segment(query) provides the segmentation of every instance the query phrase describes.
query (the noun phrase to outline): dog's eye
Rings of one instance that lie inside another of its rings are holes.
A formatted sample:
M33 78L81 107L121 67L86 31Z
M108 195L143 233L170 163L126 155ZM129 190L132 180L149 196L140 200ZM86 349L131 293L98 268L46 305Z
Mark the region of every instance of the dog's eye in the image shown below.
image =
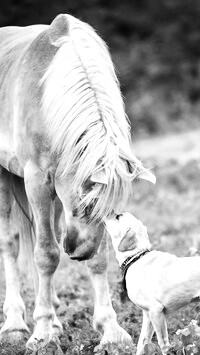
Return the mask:
M131 230L131 228L128 228L126 232L126 234L130 232Z
M116 219L119 220L119 219L122 215L123 214L118 214L117 216L116 214Z

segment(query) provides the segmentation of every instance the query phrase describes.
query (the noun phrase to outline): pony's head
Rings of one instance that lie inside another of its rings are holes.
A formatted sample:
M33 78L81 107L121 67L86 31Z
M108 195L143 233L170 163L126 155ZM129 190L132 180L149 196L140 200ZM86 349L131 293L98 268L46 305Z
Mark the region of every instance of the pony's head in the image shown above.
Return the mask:
M104 193L106 190L108 183L108 178L104 169L102 171L92 174L76 192L71 187L72 185L73 173L70 180L68 180L56 177L55 182L56 191L64 207L67 227L66 235L64 238L64 249L66 253L68 253L71 258L79 261L91 258L96 254L102 239L104 229L104 225L108 216L113 219L114 218L117 206L115 204L107 207L103 207L103 212L98 210L99 200L102 201L101 191L101 187ZM145 170L144 173L141 177L149 180L153 182L154 178L153 174ZM92 195L93 198L87 205L82 202ZM103 215L101 217L99 212Z

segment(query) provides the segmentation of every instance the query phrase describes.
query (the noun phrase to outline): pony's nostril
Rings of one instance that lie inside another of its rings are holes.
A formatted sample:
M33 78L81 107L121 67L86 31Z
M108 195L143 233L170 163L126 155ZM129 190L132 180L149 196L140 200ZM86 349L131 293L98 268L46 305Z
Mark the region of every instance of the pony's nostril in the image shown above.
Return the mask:
M65 238L64 237L63 245L65 252L69 254L74 252L77 247L79 234L79 230L77 228L73 227L67 230L67 234Z

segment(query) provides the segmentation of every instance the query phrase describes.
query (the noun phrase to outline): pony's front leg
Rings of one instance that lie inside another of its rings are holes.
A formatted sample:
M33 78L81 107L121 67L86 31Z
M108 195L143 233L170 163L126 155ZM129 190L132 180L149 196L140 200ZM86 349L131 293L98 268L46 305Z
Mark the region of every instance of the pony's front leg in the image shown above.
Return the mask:
M52 196L49 186L49 182L44 172L42 172L34 163L30 162L25 165L24 174L25 186L29 202L32 208L36 226L36 243L34 253L34 257L39 277L38 295L37 296L35 310L33 316L35 323L34 333L28 341L27 347L36 350L44 343L48 343L53 337L61 332L62 327L56 316L54 308L52 304L52 279L59 262L60 254L59 246L58 244L51 226Z
M105 233L100 245L98 254L93 257L92 259L87 261L87 265L90 277L93 285L94 293L94 312L93 323L94 329L98 331L102 334L102 338L100 344L95 350L105 350L113 344L118 345L133 346L132 340L130 336L124 329L120 327L117 321L117 317L115 312L112 306L111 300L109 292L109 287L107 277L108 255L107 235Z
M3 310L5 321L0 331L0 340L5 341L14 342L23 340L24 341L29 332L27 325L25 323L25 306L20 294L20 285L17 265L16 262L18 256L19 244L19 239L12 229L11 218L11 210L12 204L11 204L13 197L11 191L11 175L4 169L0 166L0 253L2 257L5 271L6 291L6 295Z

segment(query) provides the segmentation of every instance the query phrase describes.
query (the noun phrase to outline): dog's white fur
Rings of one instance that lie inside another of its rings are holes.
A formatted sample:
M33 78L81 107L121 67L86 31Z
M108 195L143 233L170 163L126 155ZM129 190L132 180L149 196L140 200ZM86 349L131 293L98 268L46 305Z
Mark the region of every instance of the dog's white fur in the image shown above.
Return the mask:
M155 330L162 354L166 354L169 347L168 333L165 314L174 311L183 306L200 297L200 257L178 257L170 253L152 250L131 265L128 269L126 275L126 284L128 296L132 302L143 310L143 323L137 347L137 355L144 354L144 345L151 341L152 336ZM151 245L147 233L147 229L142 222L129 213L124 213L116 218L105 221L108 232L111 236L117 259L120 266L125 261L128 256L138 254L141 250L151 249Z

